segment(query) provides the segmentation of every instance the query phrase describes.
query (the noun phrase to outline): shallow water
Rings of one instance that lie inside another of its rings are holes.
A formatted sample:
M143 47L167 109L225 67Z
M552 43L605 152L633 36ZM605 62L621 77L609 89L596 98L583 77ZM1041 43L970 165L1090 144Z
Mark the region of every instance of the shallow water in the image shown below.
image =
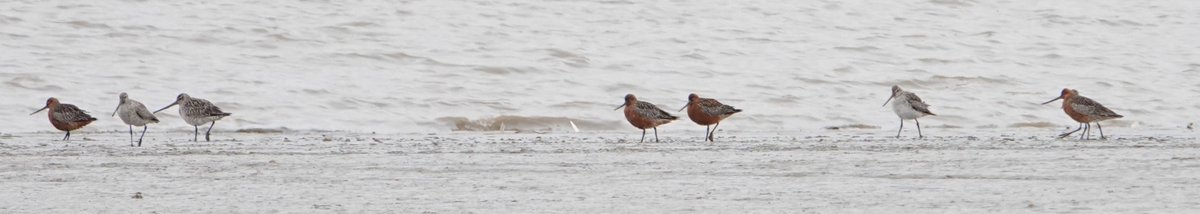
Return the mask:
M582 130L631 130L616 107L627 92L672 111L683 105L688 92L714 98L747 111L730 118L722 129L767 131L814 130L837 126L894 128L897 120L888 107L880 107L895 83L920 95L939 116L922 119L927 127L981 129L1019 127L1058 129L1075 124L1053 105L1040 105L1064 87L1072 87L1127 117L1104 125L1125 128L1175 128L1193 121L1200 104L1191 99L1200 91L1200 39L1200 3L1193 1L960 1L658 1L423 1L301 1L7 1L0 4L0 110L0 132L52 131L43 114L28 116L51 96L88 110L101 120L84 130L125 130L117 118L108 116L122 90L154 110L164 106L182 91L214 102L234 115L218 122L216 129L275 128L394 132L440 132L504 126L505 130L566 131L573 120ZM168 109L155 129L190 129ZM662 129L700 129L684 119Z

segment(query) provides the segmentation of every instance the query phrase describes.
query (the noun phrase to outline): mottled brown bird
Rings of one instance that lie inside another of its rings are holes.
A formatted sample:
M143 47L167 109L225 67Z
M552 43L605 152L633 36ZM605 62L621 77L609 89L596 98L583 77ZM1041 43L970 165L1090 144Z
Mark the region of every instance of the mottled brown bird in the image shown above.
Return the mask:
M58 99L51 97L46 102L44 107L30 114L31 115L38 113L49 108L48 117L50 122L56 129L67 132L62 140L68 141L70 136L70 132L86 126L97 119L87 114L86 111L82 110L74 105L60 103Z
M1102 128L1099 122L1111 119L1122 118L1123 116L1116 113L1097 102L1089 98L1079 95L1078 91L1069 88L1065 88L1061 91L1060 96L1044 103L1043 105L1062 99L1062 109L1072 119L1080 123L1080 127L1073 131L1061 134L1059 137L1065 137L1084 129L1080 139L1086 139L1090 138L1090 123L1095 122L1100 131L1101 139L1106 139L1103 133Z
M696 94L693 93L688 96L688 103L682 108L679 110L687 109L688 117L697 124L706 126L706 133L705 140L715 142L714 135L717 128L722 120L734 114L742 111L731 106L723 104L714 99L700 97ZM711 132L709 128L711 124L712 126Z
M657 135L657 129L656 127L670 122L679 118L675 116L673 116L654 105L648 102L640 101L632 94L627 94L625 97L625 103L613 110L624 108L624 115L631 125L642 130L642 137L639 143L644 142L644 138L646 133L646 129L654 129L655 141L659 142Z

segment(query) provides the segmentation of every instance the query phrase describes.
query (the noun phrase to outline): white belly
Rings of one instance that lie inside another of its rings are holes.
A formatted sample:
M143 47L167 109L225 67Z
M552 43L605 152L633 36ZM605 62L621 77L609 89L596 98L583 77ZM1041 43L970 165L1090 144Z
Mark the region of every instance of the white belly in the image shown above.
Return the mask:
M897 116L903 119L916 119L923 116L926 116L926 114L922 112L916 111L908 102L904 101L898 101L893 103L893 109Z

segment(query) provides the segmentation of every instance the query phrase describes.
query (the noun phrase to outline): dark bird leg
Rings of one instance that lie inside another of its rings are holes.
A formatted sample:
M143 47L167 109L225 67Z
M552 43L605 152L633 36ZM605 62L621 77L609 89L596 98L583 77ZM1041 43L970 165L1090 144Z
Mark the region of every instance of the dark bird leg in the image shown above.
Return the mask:
M903 119L900 119L900 127L897 133L896 138L900 138L900 135L903 129Z
M210 126L206 132L206 141L210 141L209 135L210 137L211 130L215 124L215 121L213 121L210 125Z
M918 119L914 119L914 120L916 124L917 130L918 128L919 138L923 138L923 135L922 135L920 126L919 121Z
M1091 129L1091 125L1090 123L1086 123L1085 126L1085 136L1086 134L1085 140L1090 140Z
M1104 136L1103 132L1102 127L1099 122L1096 122L1098 129L1100 133L1100 139L1108 139Z
M148 128L148 125L144 125L144 127L143 131L139 137L137 142L137 146L140 147L142 147L141 146L144 136L145 133Z
M715 132L719 126L719 122L715 124L712 130L708 135L708 140L712 142L715 142L714 137L715 139Z
M68 141L70 136L70 131L67 131L63 139L63 141Z
M133 141L133 134L132 125L128 125L129 129L130 139L131 147L133 147L134 146Z
M198 140L198 126L194 126L194 137L193 142L197 142Z
M1082 130L1083 126L1083 124L1082 123L1078 124L1080 125L1079 128L1078 128L1075 130L1061 134L1057 137L1062 138L1063 138L1081 130Z
M644 138L646 134L646 132L643 128L642 130L643 130L642 136L640 141L639 139L639 143L643 143L644 142Z
M657 134L657 129L656 127L652 128L654 129L654 133L656 142L657 143L659 142Z
M1090 123L1084 123L1083 133L1081 134L1080 139L1081 140L1086 140L1086 138L1089 132L1090 128Z
M707 141L708 141L710 133L710 126L706 125L706 135L704 140Z

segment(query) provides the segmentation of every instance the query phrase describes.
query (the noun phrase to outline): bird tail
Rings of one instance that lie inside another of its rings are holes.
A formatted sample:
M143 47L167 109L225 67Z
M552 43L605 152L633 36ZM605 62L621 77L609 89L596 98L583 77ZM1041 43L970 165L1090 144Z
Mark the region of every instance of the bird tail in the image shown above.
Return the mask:
M230 113L216 113L214 114L210 115L212 116L229 116L232 114Z

